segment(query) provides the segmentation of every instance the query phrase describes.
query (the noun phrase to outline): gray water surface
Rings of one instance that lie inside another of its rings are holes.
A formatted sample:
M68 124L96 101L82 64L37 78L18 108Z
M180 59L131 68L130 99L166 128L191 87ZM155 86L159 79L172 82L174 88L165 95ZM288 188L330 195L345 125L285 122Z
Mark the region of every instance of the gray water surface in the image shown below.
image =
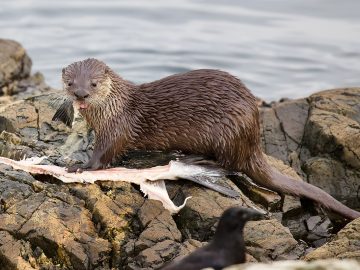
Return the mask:
M34 63L33 70L43 72L50 86L61 88L60 78L61 68L72 62L89 57L95 57L104 61L124 78L139 83L151 81L175 73L200 68L212 68L225 70L241 78L256 95L267 100L274 100L284 97L294 98L306 96L316 91L335 87L360 86L360 0L291 0L252 0L247 1L225 0L161 0L119 1L64 0L60 1L40 0L0 0L0 38L7 38L19 41L27 50Z

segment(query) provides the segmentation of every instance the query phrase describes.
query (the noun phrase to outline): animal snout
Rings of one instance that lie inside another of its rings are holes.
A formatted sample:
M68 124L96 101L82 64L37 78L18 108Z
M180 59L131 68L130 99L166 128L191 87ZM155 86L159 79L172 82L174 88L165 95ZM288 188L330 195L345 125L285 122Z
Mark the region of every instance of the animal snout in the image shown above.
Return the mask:
M74 93L75 97L78 99L84 99L89 96L89 93L83 90L76 90Z

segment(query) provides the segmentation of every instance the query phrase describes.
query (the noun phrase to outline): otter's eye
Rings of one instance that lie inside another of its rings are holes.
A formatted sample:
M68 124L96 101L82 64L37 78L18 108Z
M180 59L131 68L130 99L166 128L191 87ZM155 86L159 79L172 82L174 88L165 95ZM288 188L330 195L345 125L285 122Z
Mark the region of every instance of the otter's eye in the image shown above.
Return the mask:
M92 87L96 87L98 85L94 82L92 83L91 84Z
M67 84L69 87L73 85L73 83L72 82L68 82L68 84Z

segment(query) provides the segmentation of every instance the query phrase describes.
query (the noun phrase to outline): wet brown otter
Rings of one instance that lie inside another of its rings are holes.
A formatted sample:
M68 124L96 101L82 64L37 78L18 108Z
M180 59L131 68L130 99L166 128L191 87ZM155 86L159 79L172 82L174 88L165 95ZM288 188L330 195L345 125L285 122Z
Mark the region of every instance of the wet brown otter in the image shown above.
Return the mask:
M267 164L261 149L260 142L259 112L254 97L239 79L223 71L202 69L174 75L146 84L136 85L124 80L101 61L94 59L88 59L74 63L63 69L62 77L64 88L90 126L95 130L96 138L93 155L84 169L97 169L109 163L114 156L120 155L131 149L181 150L187 152L213 157L226 169L244 172L260 185L276 191L309 198L350 219L360 218L360 213L349 208L339 202L322 190L305 182L294 180L282 174ZM71 172L78 168L70 168Z

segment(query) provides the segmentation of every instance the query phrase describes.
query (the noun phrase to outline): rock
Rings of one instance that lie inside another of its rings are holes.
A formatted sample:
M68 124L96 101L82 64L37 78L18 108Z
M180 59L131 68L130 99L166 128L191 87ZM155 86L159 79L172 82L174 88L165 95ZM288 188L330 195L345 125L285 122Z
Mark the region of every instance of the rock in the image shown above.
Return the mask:
M359 169L360 165L359 153L360 146L358 142L360 137L359 133L360 127L359 123L344 116L317 109L313 109L306 128L306 141L313 153L317 153L320 151L325 153L332 154L344 161L353 167Z
M223 270L346 270L350 269L355 270L360 270L360 263L356 261L352 260L320 260L314 262L292 261L286 261L276 262L269 264L258 263L254 264L255 263L250 263L228 267Z
M304 171L308 176L308 182L314 185L319 187L327 192L331 194L337 199L350 206L355 207L359 205L358 191L359 185L359 172L356 170L343 165L341 162L332 158L314 157L306 161L304 165Z
M15 81L28 77L30 74L32 64L31 60L26 53L25 49L18 43L14 41L10 40L0 39L0 91L4 94L11 95L13 90Z
M359 128L360 114L359 110L360 88L347 88L318 92L307 99L303 99L272 104L271 108L261 108L262 113L263 137L263 145L266 153L281 159L309 182L323 189L339 200L353 208L360 208L360 201L357 195L360 184L358 180L359 173L357 153L360 148L358 144L359 140Z
M146 210L141 212L143 213L148 210L151 214L152 210L148 209L155 204L158 205L153 207L156 209L161 209L161 212L153 216L151 220L147 220L148 214L144 214L142 219L140 213L140 222L145 225L143 230L135 244L135 250L140 251L144 249L148 248L152 246L156 243L161 242L167 239L175 241L180 242L182 237L180 232L177 228L177 226L171 215L169 211L163 209L161 202L157 201L156 202L149 200L147 200L141 209L144 208Z
M272 211L279 210L281 202L281 198L279 194L275 192L265 188L261 187L256 184L248 177L244 174L240 175L231 177L232 181L238 186L240 187L242 191L246 193L247 195L252 201L260 204L268 210Z
M282 211L285 214L290 214L293 212L295 212L301 209L302 206L299 198L292 196L289 195L285 195L283 200Z
M360 217L345 226L341 231L339 231L335 238L329 242L311 252L304 257L305 260L310 260L330 258L337 258L341 259L348 258L352 258L360 260Z
M360 122L360 108L359 101L360 97L359 92L360 92L360 88L353 87L355 88L347 88L327 90L318 92L310 96L308 99L311 104L311 107L321 110L334 113L338 115L342 115L357 122Z
M181 245L180 250L177 257L179 259L184 256L189 255L187 254L191 253L197 249L205 245L207 243L196 241L198 240L191 239L189 239L184 241L182 247ZM249 259L251 259L250 257Z
M31 248L28 242L20 240L16 240L12 235L5 231L0 231L0 263L1 269L6 270L18 269L27 270L33 270L37 265L36 261L32 256ZM26 260L22 257L28 257L28 260Z
M304 160L304 168L308 176L310 183L317 185L324 189L337 198L353 207L359 207L360 203L357 195L357 191L360 187L358 179L360 162L358 157L360 148L359 141L360 115L358 102L360 101L360 88L352 88L350 89L340 89L329 91L324 91L310 96L309 100L311 108L308 121L305 127L304 138L304 144L307 146L314 158Z
M306 238L307 242L312 242L315 247L321 246L323 244L329 239L331 235L330 232L332 228L333 224L331 222L328 218L323 218L319 216L312 216L308 219L307 219L305 223L308 231Z
M4 213L0 214L0 230L5 230L30 243L35 247L40 247L48 257L57 258L54 260L61 260L65 259L64 263L69 267L74 267L77 269L88 269L88 265L98 265L109 259L107 255L111 251L108 242L98 236L91 220L90 213L85 209L79 206L79 202L70 197L55 194L50 196L44 192L31 194L28 198L19 201L9 206ZM60 198L67 199L66 201L60 200Z
M281 129L281 125L277 117L275 111L271 108L263 108L260 112L261 117L262 137L262 141L263 147L266 153L279 159L283 160L287 160L288 153L288 149L285 136Z
M120 189L111 189L107 192L105 192L96 185L81 186L77 185L71 189L72 193L77 197L83 199L87 208L91 211L93 221L100 232L111 244L112 248L112 263L116 265L120 264L128 258L124 253L125 245L129 240L132 244L131 237L131 230L130 225L135 217L135 215L144 201L142 197L137 191L133 190L129 183L119 183L124 188ZM128 248L131 253L134 251Z
M32 62L25 50L20 44L12 40L0 39L0 111L2 106L9 104L17 100L23 100L32 96L47 93L47 95L51 89L53 91L51 94L55 99L61 95L55 91L45 84L43 75L38 72L32 75L30 74L31 70ZM2 130L2 120L0 117L0 133Z
M27 191L30 196L24 195L28 198L22 199L20 195L16 201L7 201L7 206L4 212L0 214L0 231L5 230L18 238L22 239L24 245L31 245L31 247L40 247L53 262L61 260L65 265L79 269L88 269L88 265L98 265L108 260L107 254L110 252L109 245L107 241L98 237L91 221L90 215L87 211L82 209L79 203L70 198L65 202L54 197L67 198L59 194L55 194L50 197L44 192L34 193L28 189ZM30 259L26 260L31 263ZM16 189L17 193L20 190Z
M139 210L138 214L138 218L142 227L145 228L158 216L165 211L162 205L159 201L151 200L146 200Z
M360 119L359 105L360 97L358 94L359 89L348 89L333 91L322 92L311 96L310 99L312 109L305 130L306 142L313 153L321 152L330 154L339 158L355 168L360 168L360 161L359 156L360 152L360 135L359 131L360 127L359 123Z
M303 210L300 210L293 213L284 215L281 221L282 224L289 229L294 238L297 239L306 240L307 236L309 232L306 226L306 220L313 216L309 213Z
M192 238L201 241L208 241L215 231L215 226L224 210L235 205L255 208L259 208L243 194L239 191L241 195L238 199L229 198L209 189L192 185L193 184L185 183L179 191L183 194L182 197L193 196L189 201L188 199L187 206L174 218L182 234L187 238Z
M130 269L158 269L158 267L163 266L167 261L171 261L174 259L178 259L189 254L198 248L204 245L198 241L191 239L192 240L187 240L181 244L177 242L170 240L165 240L155 244L151 247L140 252L138 256L134 258L134 262L130 263Z
M244 232L245 242L248 251L257 261L266 262L274 260L293 259L299 259L303 255L305 247L297 242L290 233L289 229L283 226L278 221L274 220L251 221L246 224Z
M2 140L9 140L8 136L11 136L10 134L12 134L16 131L11 122L6 118L2 116L0 116L0 129ZM15 134L12 136L16 136ZM8 133L9 132L11 133Z
M171 240L165 240L156 244L151 248L149 248L141 252L136 258L136 266L142 268L149 269L147 268L155 269L161 266L166 261L173 259L178 253L180 249L180 244L175 242ZM140 269L138 268L132 268L135 269Z
M284 132L289 151L290 152L296 151L302 142L304 131L304 127L308 117L309 105L307 101L303 99L299 99L297 100L287 100L289 101L279 103L274 106L275 113L281 124L282 130Z
M281 200L281 198L279 194L275 192L259 186L253 183L251 179L244 175L239 177L233 177L232 180L245 191L248 197L253 201L259 203L267 209L273 211L279 210L281 206L281 202L284 205ZM280 171L280 172L293 178L301 180L299 176L292 168L286 165L281 161L275 158L270 156L266 156L268 163L273 167ZM294 208L296 203L294 198ZM300 201L298 201L298 205L300 205Z
M289 100L284 102L273 104L271 108L260 108L261 118L263 148L267 154L283 161L287 164L289 163L289 155L293 152L298 150L301 145L304 131L304 127L308 117L309 103L304 99L300 99L298 100Z

